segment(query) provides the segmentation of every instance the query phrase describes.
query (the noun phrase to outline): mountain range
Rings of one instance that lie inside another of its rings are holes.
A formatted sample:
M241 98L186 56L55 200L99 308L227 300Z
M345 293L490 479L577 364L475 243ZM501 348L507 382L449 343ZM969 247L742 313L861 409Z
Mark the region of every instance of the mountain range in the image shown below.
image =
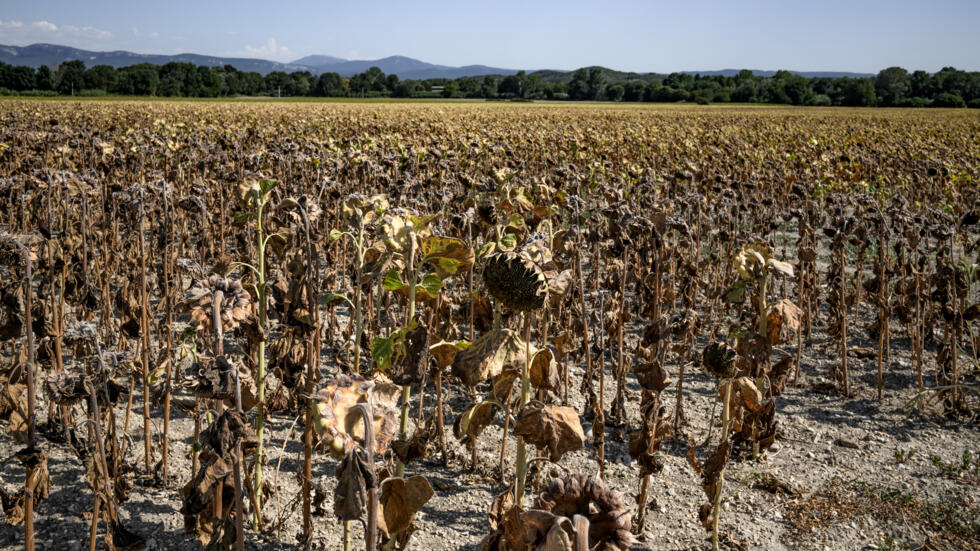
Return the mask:
M48 66L55 67L62 62L76 59L84 62L86 66L105 65L120 67L142 63L161 65L171 62L183 62L212 67L230 65L241 71L267 74L276 71L309 71L314 74L335 72L344 77L349 77L376 66L386 74L396 74L401 79L419 80L433 78L453 79L470 76L515 74L518 70L478 65L470 65L458 67L434 64L403 56L393 56L372 60L351 60L325 55L311 55L286 63L253 58L222 57L188 53L170 55L156 54L143 54L126 51L91 51L60 45L38 43L27 46L0 45L0 61L11 65ZM629 73L604 68L607 80L623 80L636 79L648 81L664 77L657 73ZM532 71L546 81L566 81L571 79L571 71L553 70ZM805 77L867 77L873 74L841 72L793 72ZM715 71L682 71L690 74L734 76L740 71L734 68ZM773 76L775 71L752 70L758 76Z
M0 61L13 65L25 65L36 67L43 65L55 67L62 62L72 60L82 60L86 66L105 65L120 67L143 63L161 65L171 62L185 62L212 67L230 65L241 71L249 72L253 71L264 75L276 71L290 72L297 71L309 71L315 74L335 72L346 78L362 72L376 65L386 74L397 74L401 79L456 78L491 74L500 75L516 74L516 70L477 65L456 67L434 64L403 56L392 56L374 60L351 60L325 55L310 55L288 63L260 59L211 56L189 53L169 55L155 54L142 54L126 51L91 51L55 44L33 44L28 46L0 45Z

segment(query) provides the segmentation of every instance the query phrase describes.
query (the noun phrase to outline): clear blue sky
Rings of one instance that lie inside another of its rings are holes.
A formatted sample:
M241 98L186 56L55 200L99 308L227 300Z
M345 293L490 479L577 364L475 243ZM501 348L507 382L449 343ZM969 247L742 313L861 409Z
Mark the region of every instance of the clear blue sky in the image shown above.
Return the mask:
M166 0L162 1L0 0L0 44L56 43L94 50L122 49L144 53L192 52L211 55L257 57L287 62L312 53L356 59L373 59L390 55L404 55L444 65L482 64L513 69L571 69L592 64L641 72L738 68L874 72L892 65L935 71L948 65L967 70L980 70L980 0L884 0L772 1L766 0L534 1L334 1Z

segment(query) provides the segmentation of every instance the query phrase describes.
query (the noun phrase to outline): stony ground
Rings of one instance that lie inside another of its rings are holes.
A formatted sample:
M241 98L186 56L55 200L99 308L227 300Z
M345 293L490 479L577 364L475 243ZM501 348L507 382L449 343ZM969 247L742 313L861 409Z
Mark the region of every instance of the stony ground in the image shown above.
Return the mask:
M778 400L777 416L781 438L757 460L741 456L732 459L727 477L722 525L733 548L779 550L916 549L942 535L942 525L960 513L975 523L980 502L980 469L943 474L936 462L960 465L965 451L980 457L980 433L975 420L950 420L909 412L908 403L914 394L915 376L904 338L894 337L882 402L875 400L876 366L874 358L851 358L853 396L845 398L827 388L826 372L839 358L816 325L812 344L804 346L801 376ZM458 385L448 384L447 439L450 463L444 468L438 453L408 467L408 474L425 474L435 489L435 495L417 516L418 527L409 548L422 550L475 549L488 530L486 516L491 497L504 490L499 470L501 422L487 429L479 441L479 467L472 473L467 450L451 436L451 422L468 402ZM704 441L715 395L713 379L698 368L687 369L684 386L687 423L681 436L663 446L664 471L652 479L646 525L633 549L695 550L709 548L696 513L704 498L698 478L687 463L688 437ZM147 538L147 549L196 550L202 547L183 530L179 489L189 478L193 421L175 409L171 429L171 481L164 487L136 487L120 511L127 527ZM67 447L41 439L49 453L53 492L35 513L38 549L86 549L93 497L80 462ZM294 424L297 414L275 414L268 423L268 476L279 493L266 503L266 515L281 520L281 530L258 536L249 532L247 548L257 550L295 549L300 525L297 472L302 464L302 420ZM626 501L634 510L639 471L627 454L627 428L606 427L606 481L626 495ZM4 431L0 431L0 483L11 490L22 483L22 469L12 454L19 448ZM327 516L317 517L314 549L341 549L341 525L331 517L329 501ZM571 471L594 473L598 471L591 439L584 450L566 455L560 463ZM137 394L130 432L133 440L128 461L142 470L141 396ZM337 459L317 455L313 472L332 495ZM23 528L0 525L0 549L18 549L22 544ZM637 426L639 388L631 377L627 410L630 426ZM515 442L509 438L505 478L512 479ZM576 387L570 395L571 405L583 410L583 398ZM434 390L430 384L425 393L427 409L433 405ZM674 386L664 392L664 402L672 409ZM900 497L903 507L895 507L880 496ZM572 380L581 380L582 366L572 365ZM354 527L354 548L360 547L362 529ZM958 543L980 549L980 541L965 539ZM676 357L668 365L672 377L677 380ZM162 419L153 417L153 431L162 431ZM44 421L47 408L42 396L39 421ZM614 386L608 384L607 404L614 400ZM920 506L952 503L951 509ZM120 423L125 413L122 405L116 410ZM326 365L326 376L337 370L335 365ZM909 512L932 511L931 516ZM772 493L777 484L785 491Z

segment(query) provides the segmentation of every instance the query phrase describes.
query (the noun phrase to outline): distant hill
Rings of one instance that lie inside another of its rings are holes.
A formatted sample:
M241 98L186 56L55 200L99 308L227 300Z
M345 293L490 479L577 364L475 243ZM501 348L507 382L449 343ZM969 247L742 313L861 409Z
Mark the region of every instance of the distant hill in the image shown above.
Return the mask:
M33 44L28 46L0 45L0 61L13 65L25 65L35 67L43 65L55 67L63 61L82 60L86 66L105 65L120 67L144 63L162 65L171 62L185 62L212 67L230 65L241 71L250 72L254 71L264 75L276 71L290 72L297 71L309 71L315 74L335 71L346 78L377 65L385 74L397 74L401 79L456 78L489 74L504 75L515 74L516 70L476 65L457 67L433 64L403 56L394 56L373 60L351 60L325 55L312 55L287 63L259 59L222 57L188 53L171 55L151 54L142 54L126 51L93 51L52 44Z
M808 78L839 78L843 77L854 78L863 78L876 76L875 74L869 73L862 73L835 71L789 71L790 73ZM712 71L681 71L686 74L706 76L724 76L729 77L738 75L741 69L724 69ZM751 70L754 75L760 77L771 77L775 75L777 71L769 70Z
M348 60L342 58L325 55L311 55L292 61L291 64L309 67L316 67L321 65L325 65L344 62Z
M410 79L419 80L433 78L443 78L452 79L469 76L476 76L489 74L504 75L516 74L517 70L490 67L482 65L472 65L461 67L455 67L433 64L403 56L393 56L372 60L345 60L328 56L308 56L292 62L311 65L317 73L334 72L346 77L363 72L372 67L377 67L387 74L396 74L401 79ZM314 60L310 58L323 58Z
M640 80L646 82L650 82L663 79L666 75L657 73L640 73L619 71L599 66L595 66L600 70L605 82L623 82L631 80ZM555 82L570 83L573 78L574 71L548 70L539 70L530 74L539 76L543 82ZM585 67L586 71L594 67Z
M88 68L97 65L109 65L115 67L120 67L144 63L162 65L171 62L184 62L213 67L217 66L230 65L241 71L250 72L258 72L264 75L274 71L292 72L311 69L309 67L259 59L216 57L189 53L172 55L142 54L125 51L98 52L51 44L33 44L24 47L0 45L0 61L14 65L25 65L35 67L43 65L56 66L62 62L72 60L82 60Z
M143 54L126 51L92 51L59 45L38 43L27 46L14 46L0 45L0 61L10 64L37 67L43 65L54 67L65 61L80 59L89 67L102 64L117 67L146 63L161 65L171 62L184 62L213 67L230 65L241 71L258 73L308 71L314 73L335 72L344 77L349 77L376 66L386 74L396 74L401 79L420 80L434 78L453 79L472 76L495 75L503 76L515 74L518 70L478 65L457 67L434 64L403 56L392 56L371 60L351 60L325 55L311 55L286 63L260 59L211 56L189 53L171 55ZM619 71L599 66L605 82L622 82L633 80L648 82L662 79L667 75L660 73L640 73ZM529 73L537 75L545 82L571 82L574 71L550 70L537 70ZM874 74L829 71L819 72L790 71L805 77L868 77ZM734 76L740 72L736 69L725 69L714 71L682 71L689 74ZM772 77L776 71L752 70L756 76Z

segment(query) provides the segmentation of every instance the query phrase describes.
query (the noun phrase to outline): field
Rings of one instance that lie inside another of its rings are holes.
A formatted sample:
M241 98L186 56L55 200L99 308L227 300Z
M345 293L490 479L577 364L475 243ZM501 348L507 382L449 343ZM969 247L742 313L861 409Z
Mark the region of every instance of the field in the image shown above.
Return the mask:
M977 111L454 102L13 101L0 102L0 506L0 549L462 549L560 551L647 549L980 550L980 116Z

